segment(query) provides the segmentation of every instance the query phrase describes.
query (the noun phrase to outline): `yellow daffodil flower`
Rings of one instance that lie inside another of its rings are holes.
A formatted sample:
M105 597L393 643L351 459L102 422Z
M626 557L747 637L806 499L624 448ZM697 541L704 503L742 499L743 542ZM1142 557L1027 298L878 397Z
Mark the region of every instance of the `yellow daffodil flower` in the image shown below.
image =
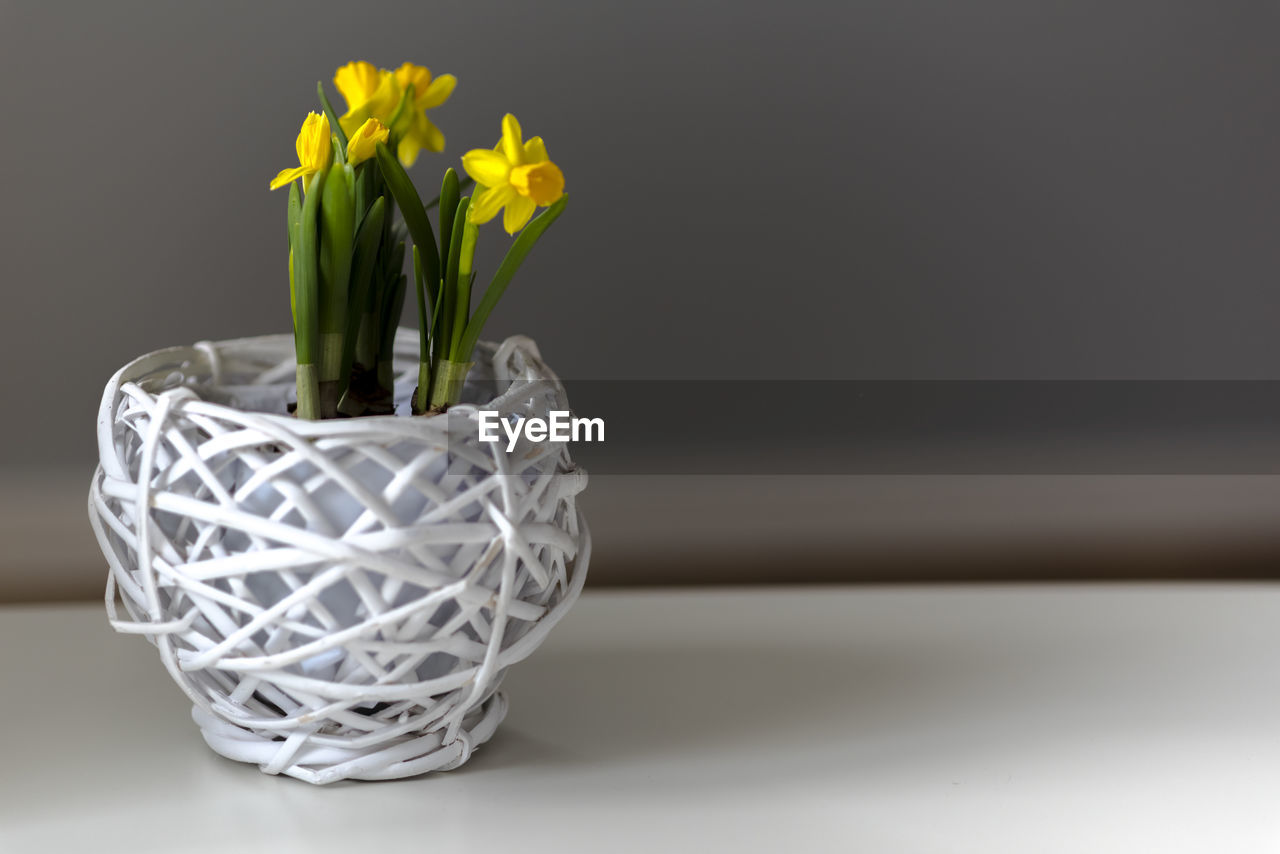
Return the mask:
M513 115L507 114L502 121L502 138L494 150L477 149L468 152L462 157L463 168L477 183L477 193L469 208L468 217L475 225L490 221L504 207L503 227L510 234L515 234L530 220L537 206L550 206L564 194L564 175L549 159L541 137L533 137L524 143L519 123Z
M295 179L302 178L305 191L306 179L312 175L328 168L332 160L333 150L330 138L330 127L327 119L324 115L311 112L304 121L296 141L296 149L300 166L283 170L271 181L270 189L273 190L287 185Z
M369 118L374 117L387 123L398 104L400 95L395 89L395 81L389 72L377 68L370 63L353 61L335 71L334 84L347 103L347 111L338 121L344 132L350 137Z
M450 96L456 85L456 78L449 73L433 77L427 68L406 62L393 73L399 92L403 92L413 85L413 102L397 150L398 159L407 166L411 166L416 159L419 151L424 148L433 152L442 152L445 146L445 136L428 118L426 111L442 105Z
M385 143L389 136L389 130L382 122L375 118L369 118L349 137L346 153L347 161L350 165L355 166L373 157L376 152L376 143L381 142Z
M336 71L334 84L347 102L347 112L338 120L344 131L351 136L368 118L376 118L389 126L408 86L413 85L413 99L391 129L398 138L397 155L406 166L411 166L422 148L436 152L444 150L444 134L427 118L426 111L439 106L447 100L456 85L456 77L446 74L433 78L427 68L406 62L394 72L377 68L368 62L351 62Z

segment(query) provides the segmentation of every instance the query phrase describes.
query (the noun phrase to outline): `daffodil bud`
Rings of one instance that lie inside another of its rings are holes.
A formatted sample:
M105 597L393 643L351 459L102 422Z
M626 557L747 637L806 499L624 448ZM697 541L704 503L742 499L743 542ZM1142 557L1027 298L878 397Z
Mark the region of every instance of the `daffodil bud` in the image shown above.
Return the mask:
M333 158L329 121L324 115L310 112L304 121L295 143L300 166L294 168L283 170L272 180L269 188L273 190L286 185L299 178L303 178L304 186L315 173L327 170Z
M346 151L347 162L354 167L376 155L376 146L378 142L387 143L390 131L381 121L375 118L370 118L361 125L349 139Z

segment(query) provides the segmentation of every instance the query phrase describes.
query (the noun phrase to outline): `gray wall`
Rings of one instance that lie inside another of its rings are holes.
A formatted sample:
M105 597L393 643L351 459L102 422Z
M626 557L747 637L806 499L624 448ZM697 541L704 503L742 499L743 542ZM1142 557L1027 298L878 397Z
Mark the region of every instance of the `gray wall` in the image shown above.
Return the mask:
M93 410L103 381L130 356L167 345L288 329L283 193L268 194L267 179L293 162L292 140L318 80L351 57L392 65L408 58L460 77L454 100L436 114L450 141L445 157L426 157L414 174L426 187L467 148L493 144L502 112L514 111L565 169L573 205L533 256L490 327L490 334L531 333L563 375L577 377L913 377L1276 377L1280 202L1277 6L1270 2L948 0L859 2L523 2L69 3L0 1L0 282L3 288L0 389L10 416L0 420L0 467L92 464Z

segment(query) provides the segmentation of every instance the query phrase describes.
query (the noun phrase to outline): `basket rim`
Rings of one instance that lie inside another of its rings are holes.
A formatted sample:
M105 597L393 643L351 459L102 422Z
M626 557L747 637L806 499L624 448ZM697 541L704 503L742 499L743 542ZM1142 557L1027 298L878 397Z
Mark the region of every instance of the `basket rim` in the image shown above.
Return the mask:
M457 404L446 412L431 416L375 415L316 420L303 420L285 413L248 409L205 399L188 386L178 385L158 391L145 390L137 381L160 375L162 371L179 372L198 362L211 378L216 375L219 350L237 347L269 347L291 361L293 357L292 335L286 332L259 336L200 342L194 345L164 348L131 360L111 377L103 391L96 422L99 463L111 477L126 479L117 458L116 423L118 411L127 396L157 414L172 409L221 419L272 436L288 436L313 442L329 440L343 443L372 438L423 441L425 433L445 437L459 427L458 416L476 422L482 409L502 408L503 404L550 385L554 397L568 409L563 383L543 361L536 343L529 336L511 336L498 343L483 341L477 343L477 353L494 362L522 353L526 370L512 378L511 386L486 402ZM397 335L393 354L399 359L416 363L418 352L417 332L402 326Z
M99 424L109 423L113 418L114 406L123 386L168 364L177 365L194 362L204 362L212 375L211 351L215 349L271 345L279 345L292 356L293 350L292 333L271 333L230 339L202 340L191 345L171 346L143 354L129 361L112 375L105 387L99 414ZM248 409L199 398L201 407L264 418L306 435L326 435L345 431L332 429L339 425L374 424L409 421L437 424L448 418L449 412L425 415L386 414L351 416L335 419L302 420L284 413ZM538 368L538 376L521 378L512 381L529 384L551 382L560 385L560 378L543 362L536 342L526 335L512 335L499 342L483 340L477 341L477 355L483 354L491 362L504 348L523 352L528 362ZM402 327L397 331L394 347L394 355L407 360L417 360L418 340L416 331ZM459 403L448 410L457 413L474 412L508 393L504 392L490 400L480 403ZM136 388L155 402L169 390L151 391L134 384Z

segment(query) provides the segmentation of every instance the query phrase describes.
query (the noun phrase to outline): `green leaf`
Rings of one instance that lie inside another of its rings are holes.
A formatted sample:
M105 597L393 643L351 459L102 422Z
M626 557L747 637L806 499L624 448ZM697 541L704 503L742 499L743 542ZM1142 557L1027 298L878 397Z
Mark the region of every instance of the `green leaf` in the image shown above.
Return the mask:
M388 325L393 330L399 326L403 310L404 294L404 287L400 287L402 292L398 300L389 300L382 308L385 315L382 319L384 326ZM401 241L393 252L395 263L390 276L387 281L385 290L390 290L397 286L398 279L405 278L401 271L403 267L403 259L405 255L405 244ZM392 310L390 315L385 314L386 306L390 306Z
M458 202L452 224L452 233L450 237L450 254L445 267L445 275L438 307L440 336L434 353L441 358L448 358L450 351L450 343L453 337L453 326L457 303L458 269L459 256L462 244L462 234L465 228L470 200L470 196L463 196Z
M301 216L302 205L300 195L298 188L298 182L290 182L290 189L288 199L287 217L288 225L288 238L290 242L290 248L292 248L294 239L295 231Z
M440 205L439 221L440 225L441 257L447 260L450 256L450 240L452 235L454 219L460 194L458 176L454 169L448 168L445 172L438 201ZM447 277L448 266L446 261L445 273Z
M451 359L460 353L461 347L461 342L467 323L473 284L476 277L474 272L467 273L463 276L461 271L458 285L451 345L449 350Z
M343 345L342 366L340 377L340 396L346 392L349 383L361 321L368 301L382 234L383 220L386 210L385 200L380 196L374 203L362 221L355 237L345 332Z
M420 253L415 245L413 249L413 263L415 290L417 300L419 339L419 380L410 409L414 415L425 411L430 391L430 334L428 316L429 312L426 300L425 287Z
M472 287L475 277L473 270L475 249L478 238L478 226L468 220L462 229L461 242L457 265L457 285L452 329L448 352L451 360L459 353L460 343L470 315Z
M377 144L377 159L384 180L401 212L414 244L418 246L423 256L424 274L428 283L440 280L440 260L438 247L432 227L417 191L394 155L383 142Z
M336 137L341 150L341 162L345 162L345 156L348 140L328 99L322 81L317 81L317 92L323 111L329 122L331 134Z
M420 361L425 362L430 361L429 340L430 331L428 317L430 310L426 298L424 277L420 254L416 246L413 246L413 265L418 311L420 346Z
M407 287L407 277L402 273L394 285L388 288L382 308L382 325L379 350L380 354L389 354L393 352L395 335L403 309Z
M473 350L485 323L516 272L543 233L562 213L567 203L569 194L565 194L527 225L514 240L469 322L454 355L454 361L470 362Z
M346 327L345 318L347 306L355 227L355 218L353 200L347 180L348 176L343 166L336 163L331 166L325 182L320 207L320 329L322 333L342 333ZM321 381L336 380L337 376L328 376L322 371Z
M398 230L392 229L387 237L395 243L385 254L384 279L391 282L403 270L406 251L406 243L407 235L400 234Z
M296 321L295 340L298 365L316 364L319 327L318 215L325 174L322 170L314 177L301 209L297 230L295 261L294 267L297 281L295 317Z
M288 268L289 290L290 304L293 332L296 338L297 332L297 309L294 264L294 255L291 247L288 256ZM296 340L295 341L295 350L296 348Z
M459 192L467 189L476 182L471 177L467 176L459 179ZM425 203L425 210L430 210L440 205L442 197L438 196Z
M367 161L355 167L354 172L355 208L357 216L366 216L375 198L382 198L376 190L377 163Z
M294 256L295 248L298 238L298 229L301 216L301 201L297 182L290 182L290 187L287 208L287 237L289 245L289 280L291 315L295 332L297 328L295 275L294 270Z

